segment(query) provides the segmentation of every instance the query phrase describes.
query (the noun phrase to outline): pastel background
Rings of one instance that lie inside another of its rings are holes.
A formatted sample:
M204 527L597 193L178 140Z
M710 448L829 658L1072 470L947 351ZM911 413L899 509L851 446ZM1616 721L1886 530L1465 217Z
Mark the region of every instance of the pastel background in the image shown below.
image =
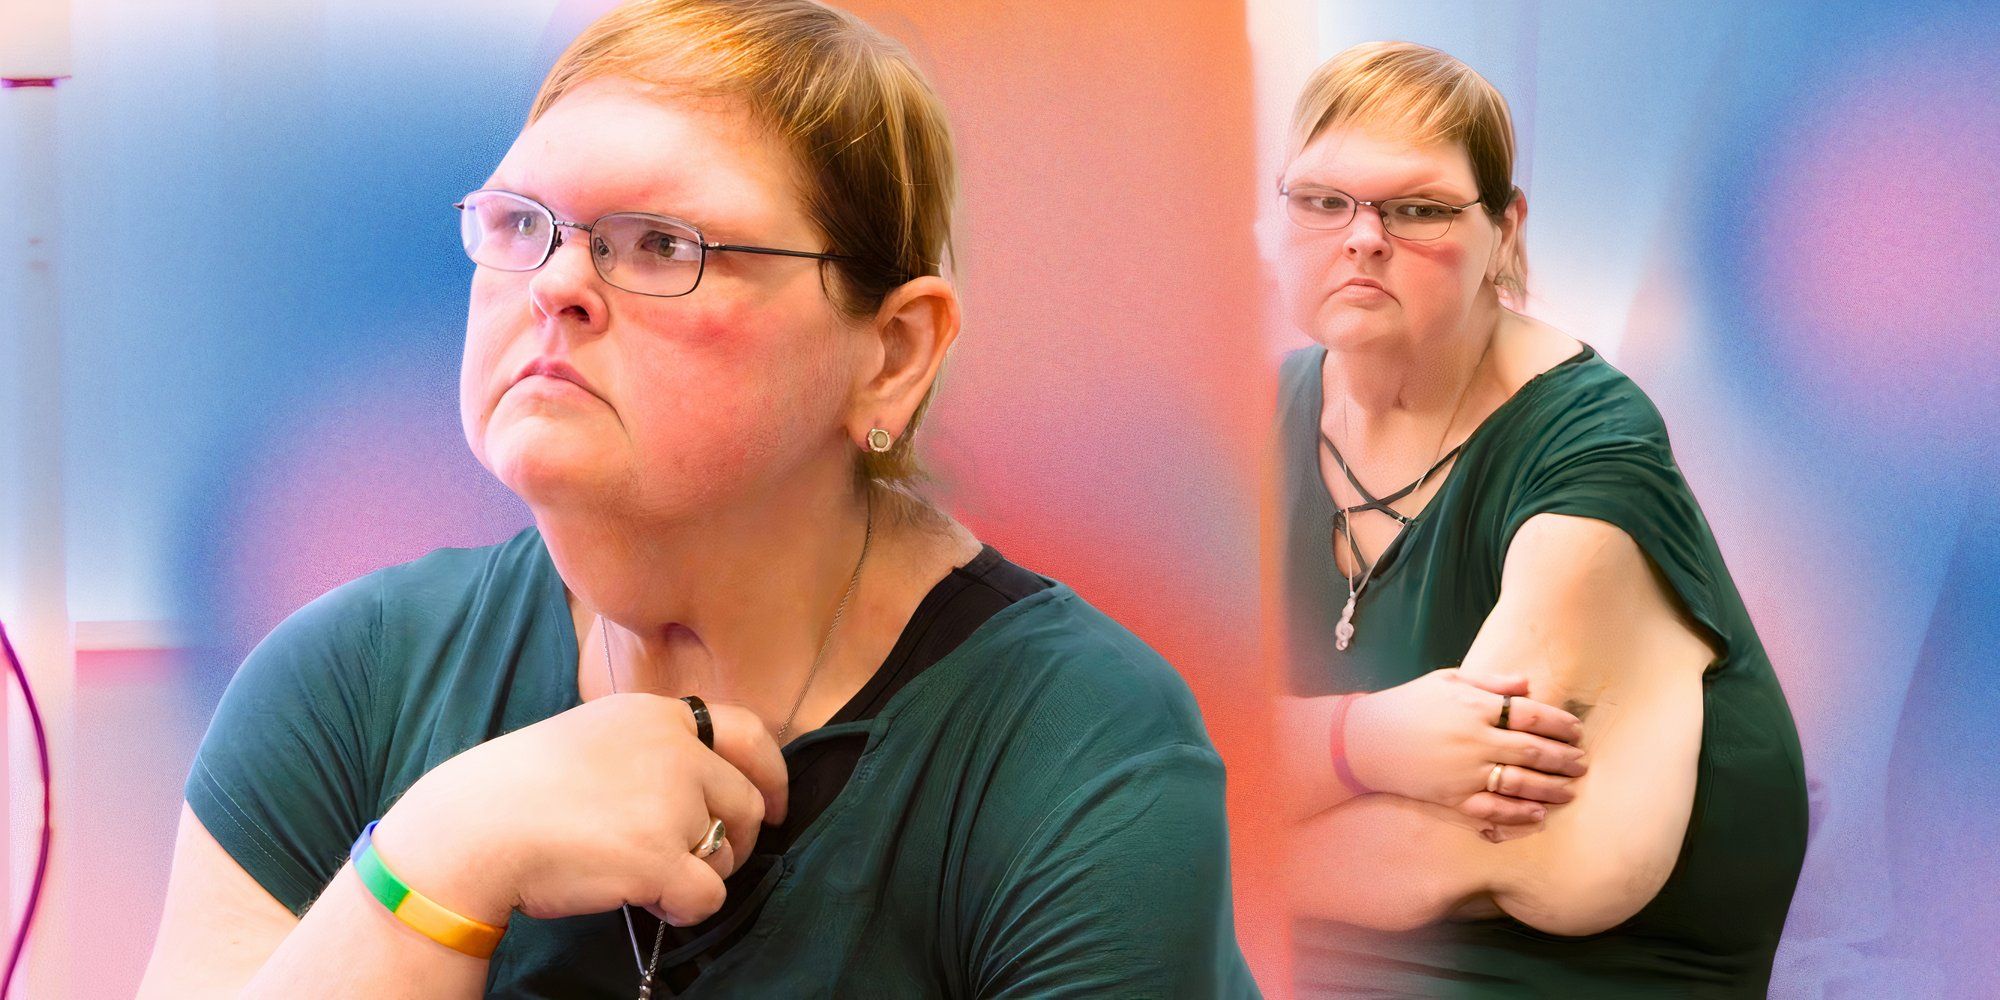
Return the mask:
M2000 995L2000 836L1999 695L1991 681L2000 635L2000 228L1994 221L2000 186L2000 25L1990 4L1802 3L1328 2L1252 8L1264 190L1276 175L1290 103L1313 66L1354 42L1393 37L1434 45L1468 62L1509 98L1521 146L1517 180L1529 197L1530 311L1597 347L1648 391L1664 413L1678 458L1714 529L1786 690L1805 748L1811 808L1810 848L1775 967L1773 997L1963 997ZM1274 319L1266 346L1272 356L1306 341ZM1261 226L1280 224L1274 196L1263 198Z
M1229 765L1239 935L1269 995L1287 995L1276 844L1257 621L1257 448L1267 424L1270 362L1296 339L1274 317L1256 259L1284 113L1310 67L1355 40L1400 36L1441 46L1485 72L1513 102L1521 133L1535 312L1603 350L1654 396L1787 688L1812 772L1813 840L1772 991L1783 997L1972 996L1998 991L2000 770L1990 762L2000 697L1987 682L2000 634L1999 256L2000 120L1991 108L2000 32L1979 5L1265 2L869 1L854 8L914 48L951 108L965 171L961 275L969 320L927 435L941 501L1014 558L1067 581L1153 642L1189 676ZM0 91L0 482L0 612L27 664L56 748L57 853L22 980L22 996L129 996L157 926L182 778L217 697L244 651L284 615L336 583L441 546L487 544L527 523L527 512L470 460L455 422L454 382L468 276L448 208L507 148L546 64L604 2L0 0L0 76L72 75L60 88ZM40 791L19 694L8 695L8 856L0 880L13 927L32 873Z

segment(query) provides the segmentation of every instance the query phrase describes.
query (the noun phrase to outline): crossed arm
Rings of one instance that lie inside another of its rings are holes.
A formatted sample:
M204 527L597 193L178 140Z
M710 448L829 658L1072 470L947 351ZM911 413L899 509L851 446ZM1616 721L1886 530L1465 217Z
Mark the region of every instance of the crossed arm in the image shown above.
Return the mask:
M1542 830L1496 845L1479 836L1480 822L1443 807L1386 794L1363 795L1306 819L1293 839L1293 908L1296 913L1389 930L1407 929L1447 919L1508 915L1550 934L1583 935L1614 927L1652 900L1671 871L1691 816L1703 719L1701 674L1719 653L1680 609L1660 574L1629 535L1605 521L1558 514L1539 514L1522 525L1505 556L1500 597L1459 669L1468 674L1525 674L1532 699L1565 708L1582 719L1590 772L1576 781L1574 801L1550 807Z

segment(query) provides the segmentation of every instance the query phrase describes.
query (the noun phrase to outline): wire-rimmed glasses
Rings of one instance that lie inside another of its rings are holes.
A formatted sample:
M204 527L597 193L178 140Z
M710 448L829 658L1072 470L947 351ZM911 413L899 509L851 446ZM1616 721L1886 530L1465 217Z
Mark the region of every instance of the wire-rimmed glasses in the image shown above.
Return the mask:
M1402 197L1375 201L1361 200L1335 188L1314 185L1280 186L1279 193L1288 217L1294 224L1309 230L1338 230L1350 225L1360 206L1373 207L1380 215L1385 233L1396 238L1412 241L1432 241L1448 233L1454 219L1467 209L1480 203L1478 199L1456 206L1424 197Z
M700 283L708 253L737 252L837 261L854 259L843 255L708 241L692 222L667 216L633 212L610 213L589 224L559 220L549 208L526 196L498 189L479 189L453 205L459 210L464 251L475 264L497 270L519 272L538 270L562 244L564 228L579 230L589 238L588 249L597 273L611 286L642 295L671 298L691 293Z

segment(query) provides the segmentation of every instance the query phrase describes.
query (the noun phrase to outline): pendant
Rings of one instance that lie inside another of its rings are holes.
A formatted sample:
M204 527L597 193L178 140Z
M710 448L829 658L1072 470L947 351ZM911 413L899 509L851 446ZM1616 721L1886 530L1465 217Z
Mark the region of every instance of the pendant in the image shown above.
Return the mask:
M1352 620L1355 610L1355 595L1350 595L1343 610L1335 631L1337 650L1344 651L1348 648L1355 631Z

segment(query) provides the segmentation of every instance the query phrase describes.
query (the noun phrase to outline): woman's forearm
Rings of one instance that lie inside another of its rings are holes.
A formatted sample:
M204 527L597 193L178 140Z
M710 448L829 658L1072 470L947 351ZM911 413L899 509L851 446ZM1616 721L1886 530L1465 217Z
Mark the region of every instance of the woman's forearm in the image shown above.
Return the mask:
M1402 930L1433 923L1482 898L1492 883L1491 860L1494 847L1475 832L1478 823L1453 810L1390 794L1378 793L1359 796L1307 820L1297 829L1288 885L1294 914L1388 930Z
M340 998L360 996L391 998L478 998L483 992L489 963L434 942L394 918L364 887L349 864L344 867L239 996L246 998Z
M254 997L476 997L482 994L489 963L434 941L397 919L369 892L350 863L345 865L261 969L244 995ZM510 918L515 897L511 852L483 841L476 846L441 831L471 828L465 820L437 809L425 793L458 786L419 784L385 816L373 839L385 865L438 904L473 920L501 926ZM425 780L434 781L453 773L441 767Z
M1280 715L1288 783L1288 808L1292 819L1302 820L1350 800L1355 794L1336 774L1333 763L1331 737L1335 709L1342 695L1310 697L1287 696L1281 699Z
M1477 834L1480 824L1455 810L1383 793L1360 796L1310 818L1297 831L1291 888L1295 912L1386 930L1404 929L1456 916L1492 915L1501 911L1550 934L1581 935L1613 927L1652 900L1669 873L1687 828L1697 775L1702 722L1702 690L1698 670L1632 670L1576 707L1586 717L1582 744L1592 759L1591 773L1577 780L1573 802L1549 806L1548 821L1528 836L1493 845ZM1637 629L1648 655L1698 659L1701 649L1668 630ZM1554 689L1539 689L1537 697L1564 700Z

